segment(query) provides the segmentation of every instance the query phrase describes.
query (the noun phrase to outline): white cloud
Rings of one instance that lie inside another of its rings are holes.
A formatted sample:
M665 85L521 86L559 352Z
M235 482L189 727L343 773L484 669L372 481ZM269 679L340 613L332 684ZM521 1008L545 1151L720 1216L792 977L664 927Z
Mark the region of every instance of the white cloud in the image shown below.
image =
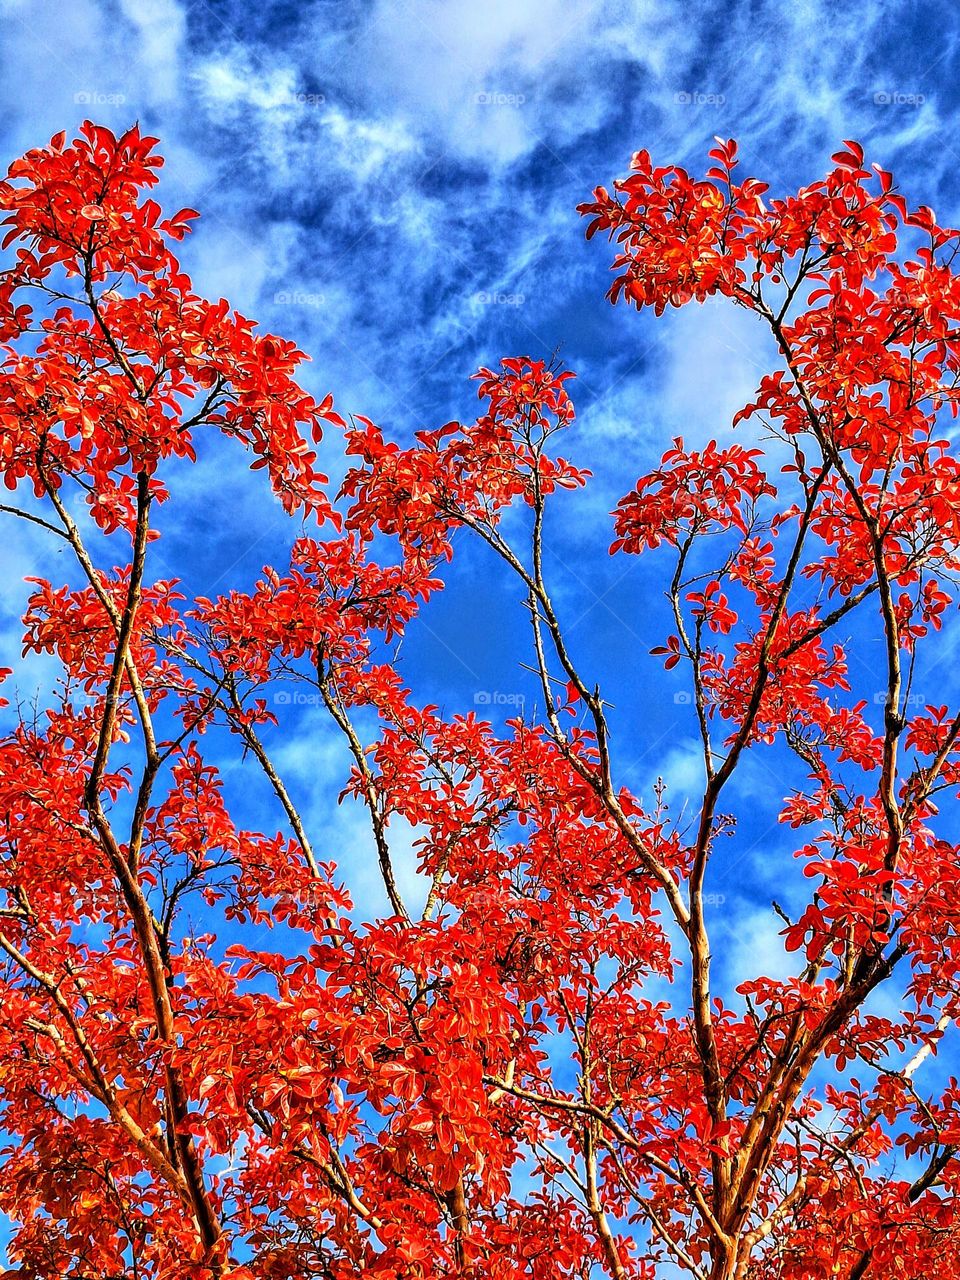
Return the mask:
M194 72L194 79L202 99L211 110L236 115L248 107L269 115L275 115L274 123L290 124L290 116L304 106L317 104L317 95L311 101L301 85L296 67L289 63L269 66L261 59L255 59L241 47L232 47L199 61Z
M712 920L713 950L721 968L725 984L731 991L740 984L761 975L781 981L795 975L798 968L797 955L786 951L780 934L785 925L770 908L752 909L744 900L724 897L722 904L711 907L708 913Z
M333 144L337 164L352 175L355 181L364 183L383 176L384 168L393 165L399 157L417 152L417 145L409 129L402 121L386 118L381 120L352 117L339 107L334 107L322 115L323 135Z
M169 103L178 94L182 59L182 44L186 29L185 12L178 0L120 0L121 12L136 31L134 51L138 68L152 103Z
M704 763L701 745L697 739L687 738L669 749L657 762L651 782L661 777L667 788L667 800L676 821L684 803L698 805L703 793L704 781ZM644 791L648 796L652 791L652 786Z
M663 447L667 448L672 434L681 434L689 447L702 447L710 439L729 437L733 417L752 397L763 373L770 369L773 353L765 350L770 344L758 318L724 298L715 298L701 306L687 307L670 315L665 322L666 333L660 386L654 396L661 419Z
M479 6L471 0L412 0L405 4L379 0L355 47L351 68L375 59L377 91L395 113L416 121L419 128L436 136L450 153L507 167L543 144L555 150L600 127L616 104L618 67L626 61L655 75L686 56L694 40L689 25L674 21L669 6L653 0L494 0Z

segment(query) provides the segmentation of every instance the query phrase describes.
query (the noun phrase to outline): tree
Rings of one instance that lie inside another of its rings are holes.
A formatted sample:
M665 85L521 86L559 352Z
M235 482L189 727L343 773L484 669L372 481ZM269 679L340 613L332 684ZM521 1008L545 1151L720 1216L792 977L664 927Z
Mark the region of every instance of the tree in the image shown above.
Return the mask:
M780 358L728 439L694 451L678 440L616 507L612 553L661 555L667 597L659 659L690 682L689 714L703 745L704 790L694 820L670 810L663 786L646 805L620 781L606 699L569 644L544 572L545 509L590 476L553 449L573 415L566 371L522 356L477 374L481 414L394 444L367 418L344 420L294 381L302 353L218 303L198 298L171 251L195 213L165 217L145 192L157 182L156 140L89 125L17 160L0 189L15 255L0 282L0 447L9 519L30 522L73 557L70 582L32 581L23 644L63 667L44 709L15 708L0 748L2 1210L15 1222L10 1259L21 1277L203 1278L692 1277L712 1280L960 1274L958 1082L930 1068L955 1029L960 997L960 862L937 798L960 788L960 713L916 702L915 677L954 600L960 530L960 464L941 417L958 404L960 281L950 267L959 241L848 142L823 181L765 204L763 183L736 179L734 143L718 143L705 181L635 155L631 175L581 208L617 245L611 298L657 312L716 296L747 309L771 334ZM418 704L389 654L442 582L455 534L480 539L528 616L544 714L501 724ZM150 572L159 511L202 437L217 432L249 449L289 514L322 526L293 540L290 565L214 599L190 598ZM795 976L755 978L721 997L711 975L709 869L735 831L730 782L746 758L772 751L790 790L778 818L794 835L807 904L782 918ZM365 806L388 909L366 925L312 840L271 755L285 728L275 689L310 689L343 739L346 793ZM278 807L255 832L230 815L220 766L228 757L267 778ZM400 820L415 826L427 901L417 912L398 890L391 843ZM311 446L324 428L342 432L350 469L332 497ZM882 703L851 646L882 640ZM870 999L881 988L895 994L880 1013ZM251 945L271 925L273 950ZM676 974L674 1000L654 996Z

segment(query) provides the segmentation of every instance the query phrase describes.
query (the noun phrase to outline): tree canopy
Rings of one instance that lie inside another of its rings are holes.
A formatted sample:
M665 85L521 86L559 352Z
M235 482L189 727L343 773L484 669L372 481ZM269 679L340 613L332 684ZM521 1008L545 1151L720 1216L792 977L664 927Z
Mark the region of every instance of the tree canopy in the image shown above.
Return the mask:
M521 355L476 373L479 416L398 439L301 388L299 349L195 290L173 254L196 212L165 213L147 193L158 183L156 139L88 125L16 160L0 187L9 262L0 278L0 469L10 495L0 514L38 527L70 560L63 583L32 578L23 649L58 665L43 706L8 705L0 752L0 1209L13 1221L9 1273L25 1277L226 1280L482 1277L749 1280L926 1276L960 1271L958 1082L931 1066L956 1043L960 969L960 865L952 807L960 782L960 709L917 699L915 675L929 649L951 643L960 529L960 463L953 430L960 363L958 233L916 208L848 141L825 178L784 197L738 174L735 143L718 142L703 180L637 152L628 175L581 206L588 232L614 242L612 301L657 312L715 298L748 310L769 333L777 359L733 424L702 449L676 439L618 502L609 532L611 554L658 556L665 593L662 640L651 658L622 654L624 679L683 672L702 757L702 792L694 812L627 788L608 712L617 695L583 667L547 580L548 512L590 481L588 438L576 463L557 451L574 418L570 370ZM541 710L496 723L481 710L424 706L394 658L395 644L440 589L460 538L478 539L528 623ZM777 909L795 970L719 992L712 972L710 868L738 832L730 782L745 760L767 751L794 762L776 818L792 836L782 878L806 886L802 911ZM220 594L196 595L153 570L167 500L211 433L244 447L291 519L290 560ZM291 690L316 698L342 742L344 794L365 807L387 911L352 902L321 832L310 832L276 761ZM277 803L253 830L232 813L222 775L226 760L266 779ZM400 822L416 831L423 902L401 892L391 842ZM317 469L321 433L342 438L346 477L333 487ZM856 651L871 642L882 656L882 692Z

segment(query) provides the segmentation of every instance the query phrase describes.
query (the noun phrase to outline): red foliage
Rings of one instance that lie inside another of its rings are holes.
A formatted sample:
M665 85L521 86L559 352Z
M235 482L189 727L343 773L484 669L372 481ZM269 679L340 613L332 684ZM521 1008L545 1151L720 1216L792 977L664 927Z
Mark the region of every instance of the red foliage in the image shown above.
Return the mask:
M194 292L168 247L186 233L192 210L167 219L144 191L156 183L154 140L88 126L16 161L1 188L14 260L0 279L0 461L20 505L2 508L67 544L83 585L35 584L24 619L24 648L57 659L64 673L44 712L18 715L0 745L0 1103L4 1136L0 1209L16 1223L9 1253L23 1277L133 1276L233 1280L376 1277L654 1277L670 1266L710 1280L912 1277L960 1271L958 1084L924 1083L924 1061L954 1027L960 996L960 860L933 798L960 786L960 715L946 706L915 706L916 653L953 609L960 534L960 468L939 416L957 403L959 282L950 265L957 235L907 204L851 143L823 182L766 204L763 183L735 181L735 145L720 143L704 182L636 155L632 175L582 209L618 242L611 296L657 312L720 293L767 325L783 360L737 419L766 425L765 445L676 443L616 506L613 551L670 555L670 618L655 653L688 678L706 781L693 823L669 812L662 786L648 806L621 784L603 696L576 664L543 575L544 506L590 476L553 452L552 440L574 418L565 371L522 357L478 373L481 416L394 444L368 419L345 421L294 382L300 351ZM545 719L492 723L417 704L385 648L414 624L465 529L483 540L529 607ZM211 600L147 574L165 478L207 427L246 445L287 509L333 525L329 539L296 538L289 565ZM764 743L796 762L778 821L801 837L806 901L783 924L794 977L755 976L723 1003L711 978L709 867L735 829L728 784L750 750ZM282 690L309 690L345 743L344 791L366 807L386 906L357 911L312 840L269 751ZM231 814L219 769L227 729L243 767L266 777L286 830L245 831ZM416 910L397 887L393 843L401 823L414 828L426 902ZM325 423L343 430L351 469L332 499L310 448ZM843 639L854 614L882 643L881 698ZM199 897L206 932L192 929L188 909ZM679 974L672 1004L660 983Z

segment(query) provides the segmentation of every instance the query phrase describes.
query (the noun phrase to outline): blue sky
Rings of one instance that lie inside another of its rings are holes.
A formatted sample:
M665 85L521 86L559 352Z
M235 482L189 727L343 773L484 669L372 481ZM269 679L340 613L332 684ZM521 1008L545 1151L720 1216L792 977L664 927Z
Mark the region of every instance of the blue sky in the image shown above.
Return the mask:
M678 433L694 444L724 433L771 359L754 319L717 302L653 320L604 303L610 252L585 242L575 205L627 167L631 152L644 145L660 160L701 168L714 135L739 137L745 168L780 191L819 178L841 138L859 137L873 160L893 169L911 202L931 204L947 223L960 220L960 143L954 131L960 13L941 3L678 3L671 0L264 0L0 0L0 140L7 159L90 116L119 130L135 120L160 137L167 162L159 194L165 207L195 206L203 216L182 254L199 288L296 340L312 355L306 385L399 435L473 413L471 371L506 354L559 355L576 373L577 425L565 452L597 473L590 489L558 508L549 570L582 669L601 680L614 704L621 777L643 793L661 773L680 795L696 791L700 773L689 708L673 701L681 687L645 654L669 629L660 608L665 560L608 559L609 509ZM517 659L527 660L525 619L514 592L479 549L463 545L449 592L433 603L403 655L421 699L464 711L484 692L535 698ZM183 476L157 554L155 576L180 575L202 595L249 583L265 560L282 562L293 531L239 456L230 452ZM712 887L730 903L716 923L727 981L784 966L769 898L784 891L784 833L754 815L767 805L771 818L787 786L776 759L748 758L739 796L751 811ZM332 805L347 763L312 707L289 707L275 750L315 828L317 848L341 865L371 911L377 889L352 853L364 840L361 816ZM17 658L23 572L65 576L65 566L28 531L4 529L2 662ZM937 690L952 686L952 645L943 651ZM25 667L23 692L43 674ZM870 690L871 653L860 671Z

